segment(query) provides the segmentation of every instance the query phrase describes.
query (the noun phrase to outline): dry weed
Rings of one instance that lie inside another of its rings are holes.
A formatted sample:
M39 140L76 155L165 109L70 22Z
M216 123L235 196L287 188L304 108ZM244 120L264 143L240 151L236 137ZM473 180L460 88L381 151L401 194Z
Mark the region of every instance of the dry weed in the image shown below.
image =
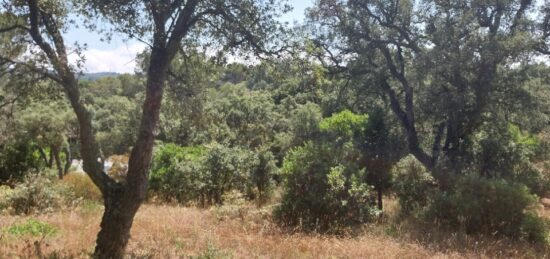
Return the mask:
M389 211L381 222L367 226L358 236L340 237L298 233L288 233L273 224L269 216L269 208L258 209L255 205L246 205L240 208L219 208L203 209L149 204L142 207L137 215L132 229L128 252L128 258L322 258L525 258L538 258L549 257L543 250L538 250L525 243L479 237L471 237L448 233L413 222L402 221L396 224L392 219L396 204L390 200L386 202ZM49 223L59 228L59 234L52 237L11 237L0 230L0 258L27 258L39 255L56 258L87 258L92 251L102 211L99 206L90 212L90 208L34 216L38 220ZM9 226L28 217L0 216L0 228L4 229Z

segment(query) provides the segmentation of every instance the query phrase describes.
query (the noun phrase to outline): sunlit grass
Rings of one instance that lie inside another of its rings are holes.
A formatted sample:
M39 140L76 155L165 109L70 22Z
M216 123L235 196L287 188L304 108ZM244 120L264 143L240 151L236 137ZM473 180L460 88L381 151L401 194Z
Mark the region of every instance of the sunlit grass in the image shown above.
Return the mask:
M204 209L152 204L146 204L140 210L135 219L128 248L129 258L435 258L548 258L548 250L515 240L501 239L483 236L470 236L460 233L447 232L425 224L404 219L398 220L398 203L392 199L385 199L385 205L387 210L382 219L356 230L353 234L338 236L300 233L278 227L271 219L268 208L259 208L254 204L242 204L237 210L234 204L216 208ZM76 258L87 258L93 249L103 209L98 203L82 204L75 211L62 211L30 217L0 215L0 229L8 229L21 223L34 221L49 225L57 234L44 238L39 235L11 235L3 232L4 237L0 237L0 258L33 257L36 250L45 255L52 255L72 256Z

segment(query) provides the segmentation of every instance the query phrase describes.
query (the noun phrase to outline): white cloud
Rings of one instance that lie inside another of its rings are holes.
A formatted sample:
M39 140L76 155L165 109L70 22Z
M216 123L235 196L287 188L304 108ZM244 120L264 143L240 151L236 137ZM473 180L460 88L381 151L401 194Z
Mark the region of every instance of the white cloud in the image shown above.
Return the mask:
M136 55L141 52L146 48L146 45L141 43L135 43L128 45L123 45L110 50L90 49L83 51L83 55L85 59L84 66L84 72L90 73L101 72L134 73L136 66ZM78 57L74 54L69 57L72 64L75 64Z

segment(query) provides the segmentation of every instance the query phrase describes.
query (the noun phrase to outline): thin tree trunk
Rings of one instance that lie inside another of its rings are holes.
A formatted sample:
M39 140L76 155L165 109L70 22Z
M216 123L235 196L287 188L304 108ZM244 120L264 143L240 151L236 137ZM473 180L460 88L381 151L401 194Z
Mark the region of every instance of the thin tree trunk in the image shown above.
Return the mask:
M381 211L383 211L383 193L381 189L378 189L377 191L378 205L378 209Z
M70 144L69 144L65 147L64 147L63 151L65 154L65 158L66 158L65 162L64 171L64 175L66 175L68 173L72 163L72 156L70 148Z
M58 147L52 147L51 150L51 154L52 152L53 156L56 166L58 173L58 177L61 181L62 178L63 180L64 172L61 161L59 149Z
M46 165L46 166L50 166L46 153L43 148L37 145L37 148L40 154L40 156L44 161Z
M54 163L54 156L52 148L50 148L49 156L49 160L47 164L48 168L52 168Z

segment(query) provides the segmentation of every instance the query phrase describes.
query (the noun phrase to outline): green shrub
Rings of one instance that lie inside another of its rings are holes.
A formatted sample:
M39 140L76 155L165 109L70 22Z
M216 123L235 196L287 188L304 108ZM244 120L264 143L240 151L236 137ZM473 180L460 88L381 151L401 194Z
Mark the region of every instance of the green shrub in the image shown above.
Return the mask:
M319 127L322 132L335 134L340 137L349 139L358 133L362 132L368 120L368 115L359 115L352 112L348 110L344 110L344 111L337 113L330 117L324 119L319 123Z
M183 204L198 200L199 196L198 190L202 187L201 172L201 165L205 150L201 147L181 147L174 144L164 144L155 149L150 177L149 188L155 195L166 201L174 200Z
M172 144L168 144L161 146L155 151L150 178L150 190L160 198L166 201L175 201L182 204L198 203L203 206L222 204L224 195L228 192L234 190L247 194L249 199L266 200L270 194L272 178L276 168L271 153L267 152L259 152L259 154L238 147L232 148L215 143L203 147L182 147Z
M512 180L515 182L521 183L525 185L529 188L531 192L539 196L540 197L544 197L550 193L550 181L549 177L545 171L538 169L531 165L527 165L519 170L513 175Z
M10 205L9 204L9 196L10 198L13 192L13 191L9 186L1 185L0 186L0 213L4 212L9 209Z
M250 199L257 199L260 204L264 204L272 195L273 187L273 177L277 174L278 170L275 157L270 151L262 151L257 153L257 162L253 164L252 169L249 176L250 182L250 188L248 188L247 192Z
M528 209L537 202L536 196L532 195L525 185L517 183L512 183L502 179L488 179L475 176L465 176L457 179L453 190L436 194L426 214L428 220L432 220L442 225L453 229L462 230L469 234L480 233L495 235L502 235L517 238L525 236L531 240L541 240L547 230L534 214L529 214Z
M351 154L342 149L337 152L328 145L316 144L309 142L305 146L292 149L285 159L282 172L285 190L280 206L275 211L275 216L282 224L299 227L307 231L338 232L343 228L365 222L372 218L377 212L373 205L373 190L364 180L364 170L360 170L354 163L346 163L344 157Z
M234 189L238 190L244 193L251 189L253 184L250 178L251 173L258 164L257 156L253 152L238 148L230 148L217 144L212 144L208 146L208 151L204 159L202 167L203 179L202 189L198 191L201 193L201 202L206 205L219 204L223 204L223 195L228 192Z
M550 240L550 222L546 219L543 218L532 212L525 213L521 227L523 238L531 242L535 243L548 244Z
M7 228L6 232L12 235L17 236L21 236L28 235L37 237L40 236L50 236L54 235L59 231L56 227L47 223L43 222L33 219L29 219L24 222L19 224L15 224Z
M425 167L417 160L413 156L409 155L401 160L394 166L393 171L395 178L393 185L394 190L398 198L401 209L401 213L405 215L409 215L427 206L434 190L435 182L434 178L429 173Z
M5 143L0 145L0 185L2 182L19 181L23 179L26 173L33 169L39 169L42 164L40 157L35 147L33 142L29 141L20 140L13 143Z
M27 214L43 212L49 212L60 208L65 207L75 200L75 196L70 189L63 185L58 183L42 174L31 174L26 176L24 181L11 190L5 198L5 204L12 213L17 214Z

